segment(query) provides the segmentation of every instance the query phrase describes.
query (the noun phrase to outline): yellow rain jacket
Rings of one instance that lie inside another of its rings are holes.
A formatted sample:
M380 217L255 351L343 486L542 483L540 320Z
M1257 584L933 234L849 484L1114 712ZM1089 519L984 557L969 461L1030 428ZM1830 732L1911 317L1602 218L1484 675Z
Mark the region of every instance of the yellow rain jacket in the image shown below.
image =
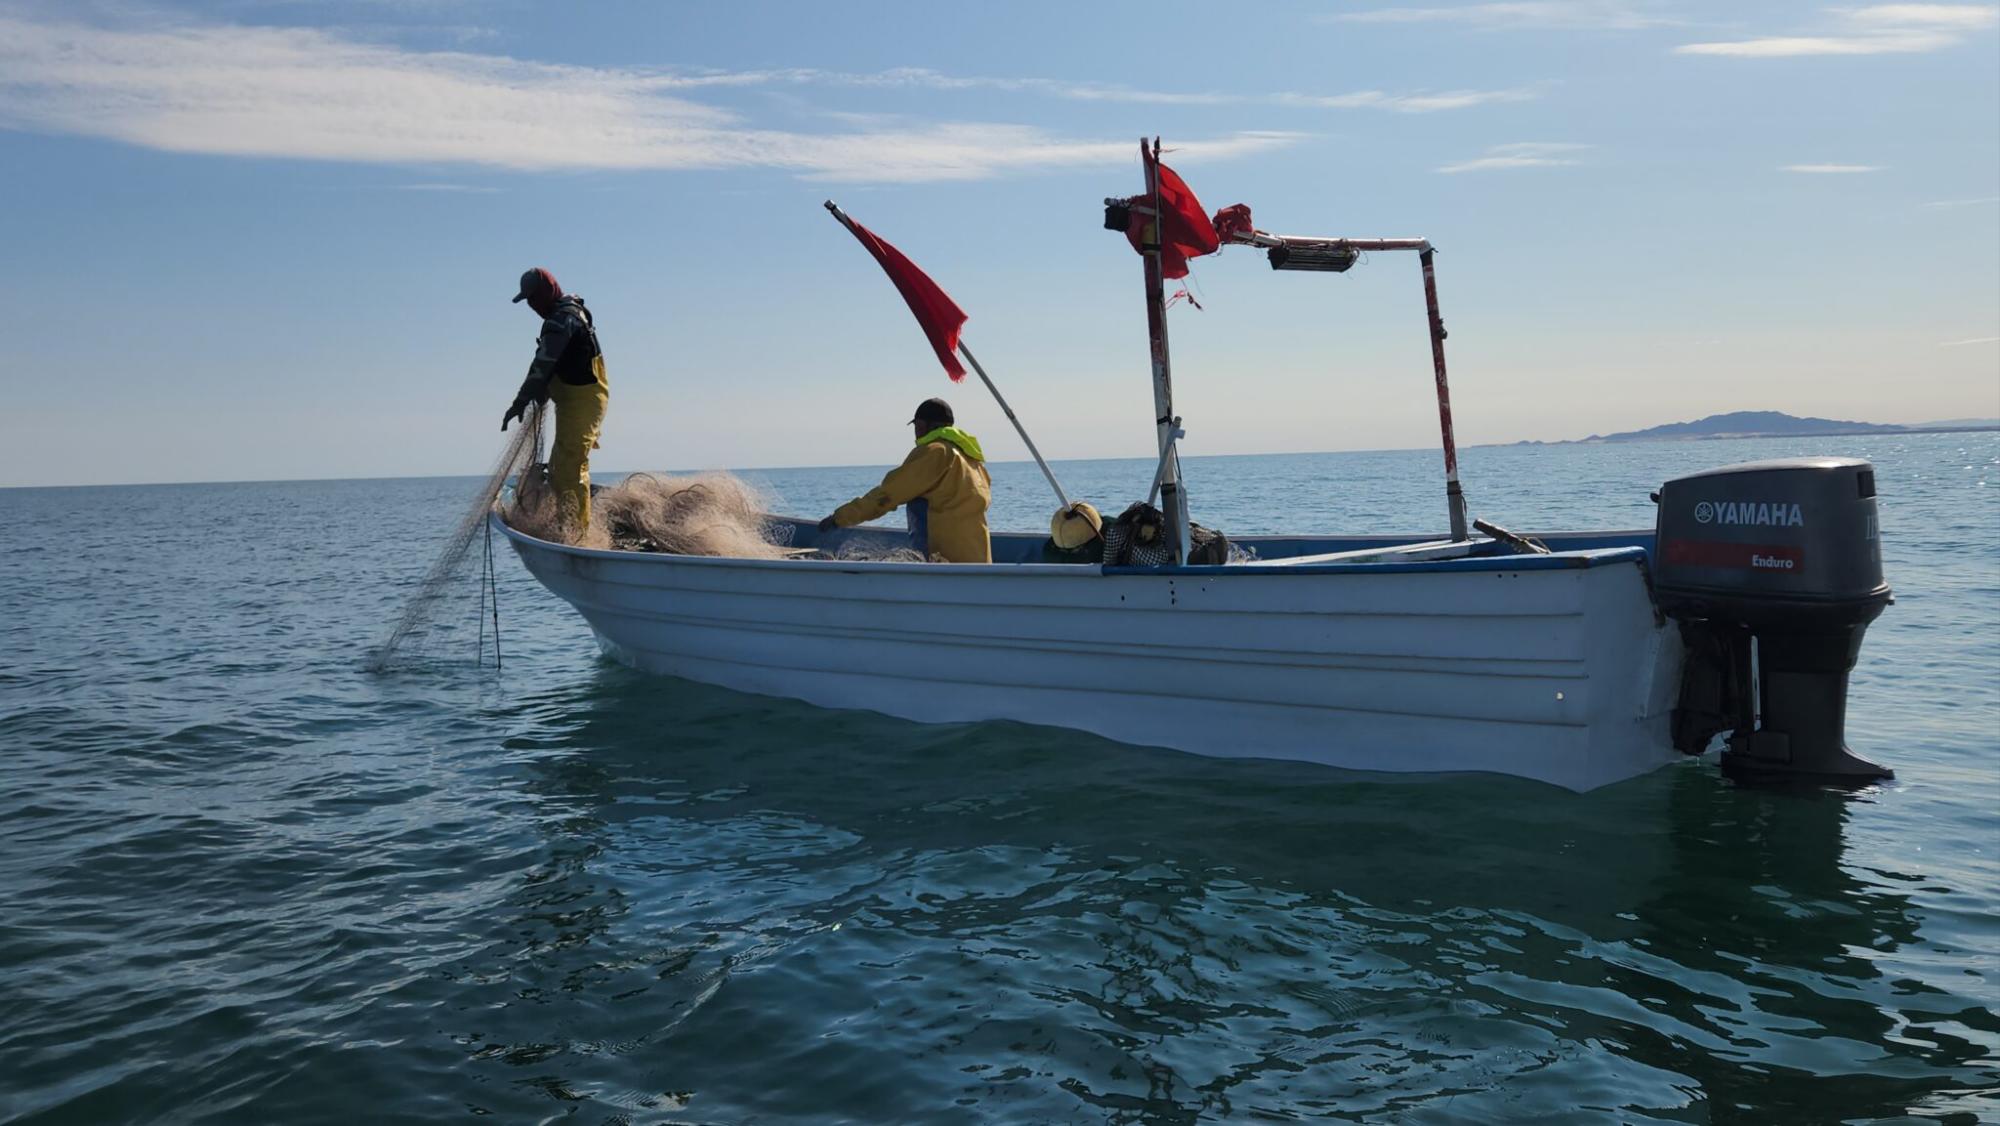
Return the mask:
M882 516L900 506L909 505L923 513L912 525L926 527L928 553L954 563L990 563L992 559L986 516L991 494L990 479L979 444L973 436L952 426L933 430L916 439L916 447L901 465L887 474L880 485L837 509L832 518L842 527L858 525Z

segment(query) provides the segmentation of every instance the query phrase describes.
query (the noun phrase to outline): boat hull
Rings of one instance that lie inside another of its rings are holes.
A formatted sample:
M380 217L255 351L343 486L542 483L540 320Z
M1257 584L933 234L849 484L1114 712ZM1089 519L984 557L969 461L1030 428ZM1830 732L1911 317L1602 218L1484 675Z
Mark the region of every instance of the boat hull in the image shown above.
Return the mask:
M536 540L501 526L530 573L581 613L613 658L643 670L836 708L866 709L923 722L1009 720L1089 731L1115 740L1209 755L1303 760L1341 768L1403 772L1498 771L1584 791L1677 761L1666 730L1679 672L1679 642L1654 616L1639 549L1557 556L1328 567L1257 565L1153 571L1028 564L977 566L724 559L577 549Z

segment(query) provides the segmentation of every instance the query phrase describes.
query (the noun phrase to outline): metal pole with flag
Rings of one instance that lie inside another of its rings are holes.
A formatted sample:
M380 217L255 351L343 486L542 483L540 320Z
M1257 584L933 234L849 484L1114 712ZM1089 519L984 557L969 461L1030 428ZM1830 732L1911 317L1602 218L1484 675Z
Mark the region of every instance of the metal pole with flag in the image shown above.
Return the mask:
M952 382L962 381L966 372L953 351L965 358L1014 427L1065 509L1070 505L1067 495L1012 409L972 353L958 338L968 316L932 279L893 246L853 220L829 199L823 206L850 231L876 259L904 299Z
M1164 200L1163 175L1174 176L1159 163L1160 142L1156 136L1149 147L1144 137L1139 144L1146 177L1146 199L1151 221L1143 228L1140 249L1143 256L1150 353L1160 464L1156 477L1162 507L1169 531L1169 547L1174 565L1185 564L1190 545L1190 524L1187 499L1181 479L1177 441L1183 432L1174 414L1164 286L1168 268L1165 256L1180 230L1169 231L1169 219L1186 217L1170 212ZM1193 196L1174 175L1177 204L1182 196L1191 204ZM1183 257L1174 276L1185 276L1187 271ZM1194 203L1195 216L1203 225L1209 222Z

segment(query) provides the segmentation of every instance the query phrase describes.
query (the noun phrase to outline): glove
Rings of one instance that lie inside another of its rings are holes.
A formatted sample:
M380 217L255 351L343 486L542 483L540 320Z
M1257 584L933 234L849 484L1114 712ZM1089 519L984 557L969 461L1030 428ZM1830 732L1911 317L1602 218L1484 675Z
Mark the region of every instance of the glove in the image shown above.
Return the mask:
M523 398L517 398L503 417L502 431L505 432L510 422L517 420L523 420L528 401Z
M839 527L835 517L830 515L821 520L818 524L818 531L822 534L827 534Z

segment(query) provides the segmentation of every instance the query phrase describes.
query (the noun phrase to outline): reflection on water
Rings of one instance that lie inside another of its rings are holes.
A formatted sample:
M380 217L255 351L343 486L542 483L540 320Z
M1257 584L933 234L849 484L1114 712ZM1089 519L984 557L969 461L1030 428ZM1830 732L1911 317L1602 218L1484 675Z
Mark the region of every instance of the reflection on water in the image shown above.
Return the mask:
M1176 1121L1229 1113L1397 1121L1596 1115L1634 1120L1722 1118L1739 1105L1808 1121L1946 1107L2000 1081L1992 1056L2000 1026L1970 998L1884 971L1920 928L1893 874L1858 872L1843 860L1843 825L1861 794L1740 790L1699 764L1587 796L1505 779L1398 780L1161 754L1031 727L931 728L759 699L603 668L585 700L535 700L536 712L570 717L518 749L519 785L548 846L512 893L503 929L457 980L467 1056L499 1082L627 1107L686 1106L699 1116L808 1115L837 1106L958 1106L979 1117ZM748 738L764 726L813 734L791 743Z

